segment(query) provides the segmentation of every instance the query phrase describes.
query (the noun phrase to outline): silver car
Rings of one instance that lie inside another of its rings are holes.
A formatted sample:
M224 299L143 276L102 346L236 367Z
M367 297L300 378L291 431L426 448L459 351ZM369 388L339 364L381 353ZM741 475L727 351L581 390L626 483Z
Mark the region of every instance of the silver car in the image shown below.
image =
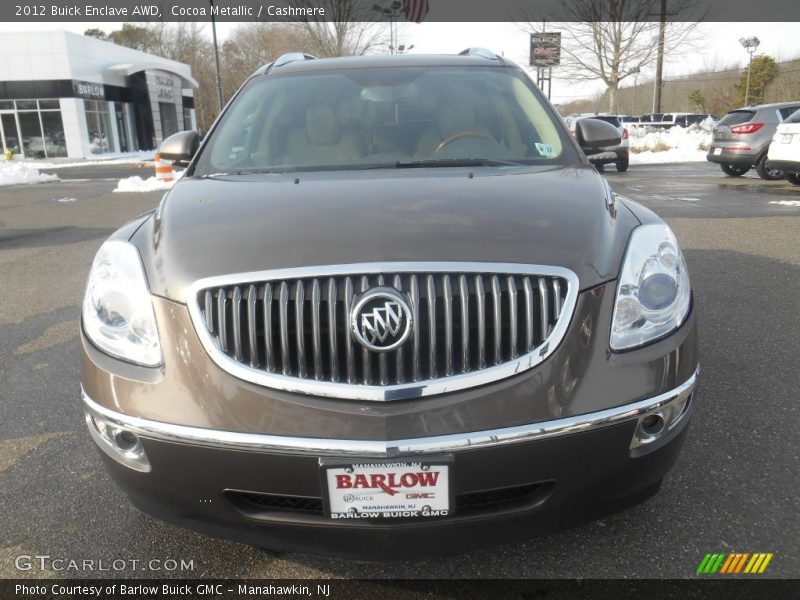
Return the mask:
M721 120L713 130L713 139L707 155L707 160L718 163L725 174L734 177L742 176L754 166L760 178L767 180L776 180L784 178L784 173L767 165L767 152L778 125L800 108L800 101L759 105L737 109L730 112Z

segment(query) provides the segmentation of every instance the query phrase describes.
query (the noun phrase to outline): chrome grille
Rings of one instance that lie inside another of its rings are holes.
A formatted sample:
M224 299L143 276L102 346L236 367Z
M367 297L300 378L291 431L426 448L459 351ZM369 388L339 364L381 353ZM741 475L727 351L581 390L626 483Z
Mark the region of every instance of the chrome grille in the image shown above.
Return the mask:
M202 280L191 286L189 308L210 356L227 371L248 380L276 388L320 395L371 400L389 400L462 389L511 375L538 364L554 349L566 329L577 295L577 280L572 272L561 268L512 265L445 263L349 265L256 273ZM360 345L350 333L350 311L361 294L374 287L392 287L404 293L409 301L414 325L412 335L399 349L388 352L375 352Z

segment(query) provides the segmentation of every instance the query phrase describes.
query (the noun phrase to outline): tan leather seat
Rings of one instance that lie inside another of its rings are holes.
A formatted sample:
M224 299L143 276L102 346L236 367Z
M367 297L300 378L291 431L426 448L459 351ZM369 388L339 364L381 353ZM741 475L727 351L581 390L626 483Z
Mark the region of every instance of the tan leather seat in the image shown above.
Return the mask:
M351 163L364 156L363 146L357 135L350 130L342 130L334 106L327 104L316 104L309 107L306 112L305 126L296 128L290 135L288 141L285 161L286 165L331 165Z

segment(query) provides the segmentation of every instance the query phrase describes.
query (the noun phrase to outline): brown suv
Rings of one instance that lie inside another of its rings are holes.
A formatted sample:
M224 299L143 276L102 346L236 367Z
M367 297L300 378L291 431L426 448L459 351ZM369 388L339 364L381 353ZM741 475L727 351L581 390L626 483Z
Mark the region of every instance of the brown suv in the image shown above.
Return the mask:
M672 231L652 212L615 194L578 149L619 144L619 132L604 122L583 119L572 138L552 107L520 68L484 50L469 50L457 56L408 56L317 59L302 54L285 56L255 73L240 89L198 148L197 134L182 132L162 143L161 156L189 164L183 176L155 210L120 228L100 249L91 268L82 314L82 397L88 428L111 474L138 508L170 522L263 546L369 558L398 558L457 551L553 529L620 509L654 493L677 456L689 422L698 369L695 309L683 255Z

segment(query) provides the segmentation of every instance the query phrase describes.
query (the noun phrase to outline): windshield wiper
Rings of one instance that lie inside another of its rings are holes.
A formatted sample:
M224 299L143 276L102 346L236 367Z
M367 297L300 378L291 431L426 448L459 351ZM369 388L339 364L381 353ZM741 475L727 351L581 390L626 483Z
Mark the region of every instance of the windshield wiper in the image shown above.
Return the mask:
M398 161L392 165L396 168L415 168L438 167L459 167L482 166L523 166L518 162L486 158L444 158L442 159L428 159L402 162Z

